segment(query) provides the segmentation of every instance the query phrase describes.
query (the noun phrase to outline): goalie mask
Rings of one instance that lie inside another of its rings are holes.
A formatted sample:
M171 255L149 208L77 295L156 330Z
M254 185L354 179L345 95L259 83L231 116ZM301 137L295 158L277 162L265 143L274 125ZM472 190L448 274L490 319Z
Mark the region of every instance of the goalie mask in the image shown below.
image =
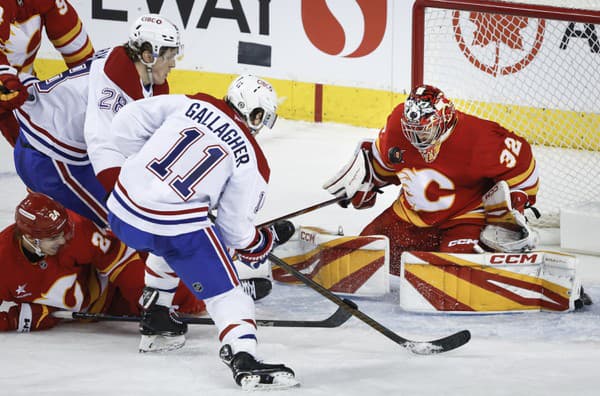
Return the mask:
M129 47L141 53L143 44L146 43L150 44L153 57L152 63L147 63L140 59L145 65L150 67L155 63L157 58L161 55L161 49L166 48L175 48L179 56L183 56L183 46L180 33L178 27L173 23L167 19L156 14L146 14L139 17L134 23L131 28L128 43Z
M271 130L277 118L276 112L277 108L277 96L271 84L250 74L238 76L230 85L225 99L243 118L253 135L257 134L264 125Z
M413 89L410 94L404 105L404 112L401 118L402 130L405 136L411 143L421 154L426 162L433 162L439 153L439 149L441 144L453 130L457 120L454 105L447 99L442 91L435 87L428 85L422 85Z
M66 210L60 203L41 193L30 193L24 200L20 202L15 211L15 217L16 227L20 234L32 239L30 242L38 255L42 255L39 247L41 239L51 238L63 233L65 240L69 240L72 236L73 226Z

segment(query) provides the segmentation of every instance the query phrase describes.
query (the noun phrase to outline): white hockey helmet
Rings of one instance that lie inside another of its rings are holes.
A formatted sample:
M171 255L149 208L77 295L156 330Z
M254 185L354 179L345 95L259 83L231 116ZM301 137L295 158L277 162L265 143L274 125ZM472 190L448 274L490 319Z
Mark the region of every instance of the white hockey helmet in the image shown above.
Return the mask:
M183 45L181 39L181 35L178 27L166 18L156 14L144 14L137 19L131 27L128 43L131 48L139 51L144 43L148 42L151 46L153 55L153 62L147 66L152 66L156 61L160 54L160 50L165 47L176 48L179 56L183 55Z
M260 129L264 126L271 129L275 123L277 116L276 112L277 108L277 96L274 89L270 83L253 75L247 74L238 76L230 85L225 98L227 102L231 104L244 119L253 134L258 133Z

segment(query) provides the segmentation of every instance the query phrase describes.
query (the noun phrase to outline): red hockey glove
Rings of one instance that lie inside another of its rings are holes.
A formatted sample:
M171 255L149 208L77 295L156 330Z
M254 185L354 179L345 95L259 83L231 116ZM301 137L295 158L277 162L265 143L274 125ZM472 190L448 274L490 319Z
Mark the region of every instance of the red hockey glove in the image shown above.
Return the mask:
M257 269L261 265L265 263L269 254L274 246L274 237L272 231L267 228L261 228L256 230L256 234L254 239L247 248L237 250L237 256L240 261L254 269Z
M256 269L261 265L266 262L268 255L275 246L278 246L286 242L292 237L295 232L295 227L293 223L287 220L282 220L271 225L267 228L263 228L257 229L255 238L251 244L245 249L239 249L236 251L238 259L252 268Z
M51 316L51 312L56 310L55 308L51 308L43 305L37 304L22 303L11 307L7 312L0 312L0 331L16 330L18 332L26 332L47 329L55 326L61 320Z
M26 87L21 82L17 76L17 72L14 68L4 65L0 67L0 107L6 110L12 111L24 104L28 97L28 93Z

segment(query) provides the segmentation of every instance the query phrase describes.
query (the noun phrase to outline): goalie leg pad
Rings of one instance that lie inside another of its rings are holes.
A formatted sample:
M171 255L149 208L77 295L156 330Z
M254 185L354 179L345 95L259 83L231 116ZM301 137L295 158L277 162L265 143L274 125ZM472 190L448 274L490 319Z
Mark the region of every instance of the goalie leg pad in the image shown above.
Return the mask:
M405 252L402 257L402 269L400 287L400 305L404 310L416 312L444 312L449 311L468 314L489 312L553 311L566 312L575 309L575 301L580 298L581 285L575 274L577 257L560 253L544 252L533 252L522 254L493 253L479 254L461 254L422 252Z

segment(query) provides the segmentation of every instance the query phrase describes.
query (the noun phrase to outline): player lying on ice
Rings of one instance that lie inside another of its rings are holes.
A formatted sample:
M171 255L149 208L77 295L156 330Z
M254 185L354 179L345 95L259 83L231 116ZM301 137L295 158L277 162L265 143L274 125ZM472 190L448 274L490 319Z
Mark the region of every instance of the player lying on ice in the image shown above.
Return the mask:
M257 360L257 340L254 302L242 289L230 252L234 252L241 261L253 267L263 265L275 243L279 242L278 227L256 228L253 221L265 201L270 172L268 162L254 136L264 126L271 129L276 120L277 98L271 83L251 75L243 75L231 82L224 100L201 93L190 95L165 95L130 103L116 115L107 136L110 142L104 148L120 168L113 181L114 188L107 202L111 230L127 245L138 250L150 252L149 261L162 270L152 277L147 277L144 295L144 311L140 325L141 333L140 351L150 351L177 348L183 346L186 327L170 309L173 304L173 290L180 278L197 297L205 302L207 311L217 326L221 344L220 357L232 370L236 383L245 389L264 388L285 388L297 385L294 372L283 364L265 364ZM208 216L211 210L217 210L216 220Z
M537 237L528 224L522 211L535 203L539 181L535 158L527 141L496 123L458 111L440 89L426 84L413 88L405 102L398 105L389 116L386 124L375 140L364 140L360 142L351 161L323 186L326 190L342 199L340 203L344 208L350 204L359 210L374 206L379 189L390 184L401 185L401 192L391 206L373 220L362 230L361 235L386 235L390 243L390 273L400 275L401 253L409 251L460 253L481 253L485 251L510 252L526 252L536 247ZM581 292L583 304L591 303L590 298Z
M3 258L0 268L0 300L14 304L5 312L0 312L0 331L16 330L22 332L46 329L54 326L60 321L51 315L52 311L61 310L109 313L119 315L141 315L140 302L144 285L145 264L136 252L112 236L108 235L89 220L65 209L61 204L40 193L31 193L16 207L14 223L0 232L0 254ZM179 285L173 301L183 313L198 313L204 311L204 304L183 285Z

